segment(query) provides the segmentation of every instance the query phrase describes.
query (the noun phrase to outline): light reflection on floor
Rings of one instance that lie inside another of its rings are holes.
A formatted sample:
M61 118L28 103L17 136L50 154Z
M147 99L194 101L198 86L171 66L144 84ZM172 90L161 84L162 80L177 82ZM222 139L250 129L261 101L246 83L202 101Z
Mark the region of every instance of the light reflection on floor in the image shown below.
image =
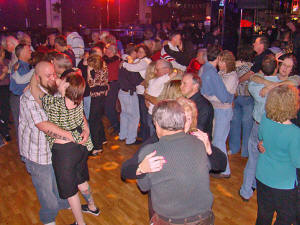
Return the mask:
M116 150L120 148L120 145L113 145L109 147L111 148L109 149L113 150Z
M111 162L107 162L102 165L101 166L102 169L107 170L113 170L117 168L118 168L119 164L113 161Z
M228 197L233 198L233 195L226 190L222 185L218 184L217 183L217 188L216 188L219 192Z

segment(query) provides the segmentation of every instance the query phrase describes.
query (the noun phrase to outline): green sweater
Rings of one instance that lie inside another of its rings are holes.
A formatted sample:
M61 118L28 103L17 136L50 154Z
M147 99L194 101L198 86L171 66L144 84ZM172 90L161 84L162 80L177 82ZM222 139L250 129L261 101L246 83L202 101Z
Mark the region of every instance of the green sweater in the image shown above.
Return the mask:
M273 188L280 189L293 189L297 183L296 168L300 168L300 128L293 124L288 125L275 122L269 119L264 115L262 118L261 123L259 129L259 139L263 141L263 144L266 150L265 153L259 155L257 164L256 177L259 181L268 186Z

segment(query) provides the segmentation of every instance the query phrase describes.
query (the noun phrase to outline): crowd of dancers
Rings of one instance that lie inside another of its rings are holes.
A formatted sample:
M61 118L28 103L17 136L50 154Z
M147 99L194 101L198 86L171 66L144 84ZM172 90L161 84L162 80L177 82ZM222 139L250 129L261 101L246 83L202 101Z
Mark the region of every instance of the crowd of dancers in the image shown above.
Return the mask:
M253 45L240 45L236 56L231 51L222 49L219 44L219 28L215 28L204 37L205 46L199 49L186 33L195 31L179 30L171 31L167 29L155 32L140 43L129 43L123 48L122 42L108 32L92 32L92 42L88 43L73 29L65 30L64 34L39 34L38 44L33 46L29 34L21 32L1 37L0 60L1 133L9 142L9 115L11 110L17 135L19 152L31 176L41 205L40 219L43 224L54 225L58 210L71 207L75 220L74 224L85 225L83 212L98 216L100 211L93 199L89 184L88 157L100 154L107 142L106 135L116 135L128 146L141 144L138 151L122 165L121 179L137 179L140 189L149 193L150 224L156 225L173 224L214 224L213 197L209 185L209 176L230 180L231 172L228 155L240 153L248 159L244 172L242 187L237 192L243 201L249 201L256 189L258 209L256 225L270 225L276 211L276 224L299 224L299 172L300 164L299 91L300 78L297 74L297 41L298 33L291 28L289 42L285 45L278 45L279 40L273 39L270 46L270 37L260 36L255 39ZM110 127L105 131L102 119L104 115L108 118ZM80 202L79 191L87 202L83 206Z

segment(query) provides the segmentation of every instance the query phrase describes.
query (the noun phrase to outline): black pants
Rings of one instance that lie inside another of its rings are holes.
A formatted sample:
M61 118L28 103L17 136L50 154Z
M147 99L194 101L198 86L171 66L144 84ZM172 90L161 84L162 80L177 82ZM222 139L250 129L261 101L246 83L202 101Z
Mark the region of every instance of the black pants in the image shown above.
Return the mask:
M10 99L9 97L10 107L12 112L14 123L15 126L17 139L18 139L18 132L19 120L20 104L20 96L15 95L11 93L10 94Z
M111 126L115 130L119 130L120 125L119 122L118 118L118 114L116 110L116 103L118 98L119 86L119 82L117 81L111 81L110 83L109 81L110 88L106 97L105 102L105 113L108 118L110 122Z
M296 218L296 198L297 190L296 188L292 189L282 190L284 189L278 189L272 188L264 184L257 180L257 193L258 211L257 216L256 225L271 225L274 213L276 210L277 216L276 220L274 225L288 225L295 224Z
M148 125L147 120L147 116L148 110L145 104L145 99L143 95L138 94L139 105L140 117L140 128L138 136L144 141L148 139L150 136L149 128Z
M0 119L1 119L7 124L8 124L9 118L9 109L10 111L9 104L9 86L0 86Z
M95 149L97 150L102 149L102 143L106 140L102 118L104 114L105 96L99 96L97 97L92 97L91 100L90 110L89 121L90 131L93 144Z
M52 163L57 183L59 194L62 199L66 199L75 195L78 191L78 185L83 183L89 180L89 175L87 163L88 156L88 152L85 146L70 142L65 144L58 144L54 143L52 149Z

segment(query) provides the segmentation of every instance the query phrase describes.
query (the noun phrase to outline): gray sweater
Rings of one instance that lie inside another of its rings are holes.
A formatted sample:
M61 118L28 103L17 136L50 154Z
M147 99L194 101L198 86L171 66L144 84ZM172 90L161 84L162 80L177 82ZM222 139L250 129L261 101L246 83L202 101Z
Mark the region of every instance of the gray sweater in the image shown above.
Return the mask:
M194 136L181 132L172 135L160 137L159 142L145 146L139 153L139 163L143 160L146 155L156 150L158 155L164 156L167 161L160 172L150 173L145 176L141 176L138 180L138 185L142 191L151 191L151 198L154 211L160 215L174 219L180 219L196 215L211 210L213 199L210 189L209 170L209 163L204 144Z

